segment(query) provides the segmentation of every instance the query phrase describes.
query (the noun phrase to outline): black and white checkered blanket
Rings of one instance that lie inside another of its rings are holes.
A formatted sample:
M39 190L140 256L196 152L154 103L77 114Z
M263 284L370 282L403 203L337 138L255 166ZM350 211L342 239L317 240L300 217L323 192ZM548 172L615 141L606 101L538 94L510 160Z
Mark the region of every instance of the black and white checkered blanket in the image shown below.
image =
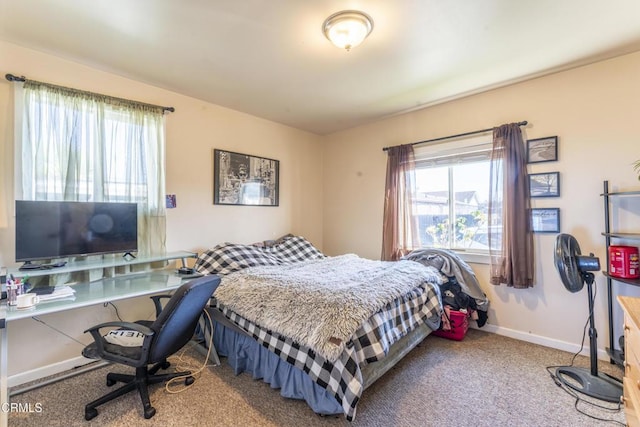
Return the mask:
M423 283L408 294L389 303L361 326L353 336L338 359L331 363L308 348L300 345L291 339L271 332L251 322L220 304L216 300L215 306L230 320L268 349L276 354L283 360L297 367L310 376L313 381L333 394L342 406L346 418L351 421L355 418L357 404L364 389L361 368L367 364L384 358L392 344L424 322L434 330L439 327L441 312L441 300L438 286L430 283Z
M208 274L216 274L221 276L250 267L288 264L313 259L324 258L323 254L302 236L287 236L272 246L264 247L250 245L227 243L218 245L201 253L196 260L194 267L199 273Z

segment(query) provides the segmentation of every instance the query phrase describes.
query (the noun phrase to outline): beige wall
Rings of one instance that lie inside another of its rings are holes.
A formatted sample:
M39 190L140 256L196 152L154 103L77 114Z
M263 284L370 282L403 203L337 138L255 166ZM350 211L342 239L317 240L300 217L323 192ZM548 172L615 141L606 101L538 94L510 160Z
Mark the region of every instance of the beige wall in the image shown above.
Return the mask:
M640 156L636 123L640 107L640 53L630 55L484 93L327 136L321 137L37 52L0 41L1 73L23 74L30 78L177 108L167 116L167 192L177 194L178 208L167 212L168 250L200 250L223 241L248 242L274 237L289 232L304 235L330 255L353 252L372 259L380 257L382 206L386 158L381 147L485 128L508 122L527 120L526 138L559 135L559 162L532 165L530 172L560 171L562 197L555 199L535 199L534 207L560 207L562 231L576 235L585 253L591 251L604 260L602 189L602 180L609 179L615 188L640 187L631 165ZM576 349L587 314L586 291L571 295L561 284L552 262L554 235L536 235L536 251L538 262L536 286L526 291L487 285L487 265L473 265L491 301L489 330L569 350ZM77 357L83 345L73 340L88 341L81 331L88 325L114 317L111 308L96 307L59 315L45 316L43 320L70 335L70 339L30 319L11 324L10 375ZM280 208L213 206L212 201L212 148L222 148L281 160ZM13 163L11 83L0 79L0 152L2 168L0 181L0 265L13 265ZM598 272L596 314L601 350L606 345L607 335L604 279ZM151 316L152 310L139 302L130 301L117 304L123 317ZM621 214L613 219L629 227L639 224L637 216L624 220ZM637 290L622 286L620 291L633 294Z
M380 258L382 211L386 157L383 147L487 128L506 123L526 120L530 123L525 129L525 139L559 135L559 161L530 165L529 173L559 171L561 175L561 198L533 199L533 207L559 207L561 211L561 231L575 235L584 252L593 252L605 263L603 230L604 222L602 192L603 180L608 179L614 188L640 187L631 163L640 158L640 135L637 124L640 116L640 52L614 59L536 79L380 121L326 137L324 148L324 249L329 254L352 252L371 258ZM491 302L489 330L569 350L577 349L588 313L586 290L573 294L564 289L553 263L554 235L539 235L535 237L537 267L535 288L525 290L514 290L503 286L493 287L487 283L487 265L473 265ZM597 273L596 317L600 350L608 345L608 324L606 320L606 286L602 274ZM631 294L638 293L638 289L623 285L619 291ZM636 216L629 222L640 230L640 222ZM616 214L615 221L623 220Z
M150 103L175 107L177 112L166 115L167 148L166 165L166 191L177 195L177 208L167 212L167 250L200 250L225 241L247 243L277 237L289 232L305 236L317 246L322 249L322 157L321 138L315 135L141 83L0 41L0 72L26 76L33 79ZM10 375L79 356L82 345L72 339L88 342L82 331L88 326L113 317L113 309L100 306L59 315L43 316L45 320L72 337L67 338L32 320L20 321L10 324ZM213 205L213 148L220 148L280 160L280 207L238 207ZM2 169L0 176L0 266L14 266L14 238L13 205L14 201L12 84L2 77L0 84L0 150ZM121 316L131 319L137 316L149 317L154 310L145 301L118 302Z

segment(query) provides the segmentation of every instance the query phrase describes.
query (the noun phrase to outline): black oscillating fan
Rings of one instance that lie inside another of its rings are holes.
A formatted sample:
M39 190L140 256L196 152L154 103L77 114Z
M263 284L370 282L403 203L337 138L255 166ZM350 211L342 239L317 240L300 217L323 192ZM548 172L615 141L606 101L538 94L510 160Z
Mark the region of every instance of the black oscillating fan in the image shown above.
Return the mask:
M594 300L592 286L594 282L594 275L591 271L598 271L600 267L599 259L591 254L587 256L582 255L577 240L571 235L562 233L557 236L555 246L554 261L562 281L567 290L573 293L580 291L586 282L588 291L589 312L590 362L591 370L571 366L557 367L555 376L565 385L577 391L600 400L611 402L620 402L622 394L622 385L618 380L605 374L599 374L597 366L597 332L594 325Z

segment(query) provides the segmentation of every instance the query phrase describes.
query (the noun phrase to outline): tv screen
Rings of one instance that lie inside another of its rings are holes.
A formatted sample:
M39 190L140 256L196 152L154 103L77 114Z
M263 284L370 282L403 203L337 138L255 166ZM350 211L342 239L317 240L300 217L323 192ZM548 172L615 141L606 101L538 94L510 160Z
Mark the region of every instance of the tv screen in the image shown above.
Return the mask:
M74 256L137 251L137 203L83 202L51 201L32 201L16 200L16 262L29 261Z

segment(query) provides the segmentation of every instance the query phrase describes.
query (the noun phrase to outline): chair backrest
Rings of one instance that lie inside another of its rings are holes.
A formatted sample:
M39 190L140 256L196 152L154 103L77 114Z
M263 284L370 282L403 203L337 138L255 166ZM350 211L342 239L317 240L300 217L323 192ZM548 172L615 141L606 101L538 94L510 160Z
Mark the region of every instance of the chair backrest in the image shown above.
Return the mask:
M148 363L155 363L163 360L182 348L192 337L202 311L220 282L220 278L214 275L210 275L190 281L182 285L169 300L157 318L149 327L155 332L149 354Z

